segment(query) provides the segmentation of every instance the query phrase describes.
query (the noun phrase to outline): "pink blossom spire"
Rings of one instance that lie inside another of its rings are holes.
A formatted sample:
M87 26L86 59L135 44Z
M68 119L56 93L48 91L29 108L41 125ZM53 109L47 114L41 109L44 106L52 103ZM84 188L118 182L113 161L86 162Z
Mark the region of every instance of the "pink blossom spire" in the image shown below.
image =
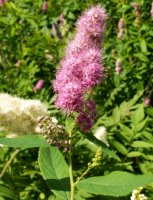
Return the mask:
M56 77L53 84L54 90L57 94L56 102L55 103L57 108L61 108L64 113L69 114L75 112L79 113L76 120L82 131L88 131L92 126L95 119L95 113L94 116L91 114L95 112L95 108L94 103L90 101L85 98L85 94L92 89L92 87L100 83L103 76L103 70L101 48L102 41L104 36L105 24L107 17L104 9L99 6L96 6L84 12L76 24L77 31L75 36L73 40L69 44L66 50L66 54L60 64L60 67L57 72Z
M47 10L48 6L48 4L46 0L45 0L42 5L42 11L45 12Z
M151 11L150 12L152 20L153 18L153 3L152 1L151 7Z
M122 63L120 59L117 59L116 62L116 66L115 70L117 74L120 74L122 72L123 68L122 67Z
M0 7L3 7L5 5L6 1L7 0L0 0Z

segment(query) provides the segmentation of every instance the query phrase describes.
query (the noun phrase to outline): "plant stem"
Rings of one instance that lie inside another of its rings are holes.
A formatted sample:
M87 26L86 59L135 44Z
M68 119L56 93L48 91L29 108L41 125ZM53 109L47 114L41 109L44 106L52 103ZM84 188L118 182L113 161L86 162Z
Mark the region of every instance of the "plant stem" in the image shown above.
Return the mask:
M74 189L75 187L73 178L73 174L72 159L72 150L71 152L72 146L72 133L73 132L69 131L69 138L70 150L68 154L69 162L69 168L70 182L71 193L70 200L74 200Z
M2 178L2 177L5 173L8 168L11 164L16 156L20 151L18 148L17 150L15 150L6 164L3 169L1 173L0 174L0 178Z
M83 173L77 180L75 183L76 186L80 181L92 168L87 168Z

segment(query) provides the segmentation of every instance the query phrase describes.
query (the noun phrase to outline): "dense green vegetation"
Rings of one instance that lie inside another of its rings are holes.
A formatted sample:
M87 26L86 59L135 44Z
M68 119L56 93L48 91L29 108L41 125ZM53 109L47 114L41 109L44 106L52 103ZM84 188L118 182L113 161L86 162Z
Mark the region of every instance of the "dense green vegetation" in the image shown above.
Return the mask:
M105 8L108 15L106 31L104 39L103 48L104 77L100 85L96 87L90 95L96 102L98 113L97 119L94 126L91 131L94 134L101 125L106 128L109 149L114 151L121 161L119 161L104 154L104 158L101 160L99 165L90 171L87 177L106 175L113 171L123 171L130 172L134 174L153 174L153 106L153 58L152 54L153 48L153 18L151 15L151 0L137 0L139 7L137 11L130 0L87 0L83 1L75 0L48 0L46 9L42 8L43 4L43 0L11 0L0 6L0 93L7 93L27 99L39 99L46 104L51 116L56 117L60 124L65 124L66 117L59 111L54 106L55 95L52 87L52 83L55 78L55 73L64 54L65 49L75 32L75 23L77 19L84 10L94 5L99 4ZM28 200L44 199L48 200L59 199L54 196L49 189L41 174L38 163L38 148L21 148L18 152L16 148L0 147L0 173L4 168L5 164L10 160L12 154L16 153L13 160L4 173L0 175L0 200L7 200L11 199ZM72 152L74 172L75 178L83 172L94 155L95 151L92 145L88 140L84 139L78 127L75 127L73 137L73 147ZM98 199L110 200L129 199L130 195L126 197L114 197L100 196L78 191L76 194L76 200L91 199L95 200ZM153 199L153 183L144 188L143 192L150 200ZM40 79L44 79L44 85L40 90L34 91L34 87ZM0 137L4 137L8 134L6 131L0 131ZM119 25L120 18L124 19L124 23ZM64 153L65 158L67 159L66 153Z

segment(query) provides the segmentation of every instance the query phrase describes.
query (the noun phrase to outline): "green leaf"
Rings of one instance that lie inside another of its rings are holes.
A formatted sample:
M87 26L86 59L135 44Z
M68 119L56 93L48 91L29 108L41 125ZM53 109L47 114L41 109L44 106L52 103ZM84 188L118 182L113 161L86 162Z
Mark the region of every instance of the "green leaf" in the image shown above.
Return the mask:
M147 52L147 45L145 39L142 39L140 44L142 52L145 53Z
M153 155L147 155L143 157L145 157L145 159L153 161Z
M135 126L135 131L138 132L142 130L142 128L143 130L145 126L148 119L147 117L146 119L145 119L141 122Z
M136 151L133 151L129 153L128 152L127 157L137 157L145 155L144 154L140 152Z
M4 146L13 147L27 148L42 147L49 147L49 145L46 141L42 135L28 135L24 136L20 136L15 138L0 138L0 144L3 144Z
M0 196L5 197L7 197L11 199L17 200L17 198L16 198L14 193L9 189L8 188L1 185L0 186Z
M120 108L120 115L121 119L130 114L130 106L128 102L124 101L120 104L119 110Z
M128 102L129 106L130 107L134 105L139 99L142 95L143 93L143 91L138 91L136 95Z
M71 117L67 117L65 123L65 129L68 133L72 131L75 125L75 120L72 118Z
M110 150L106 144L96 138L96 137L89 133L88 134L84 134L82 133L83 136L87 139L93 143L97 146L102 148L103 152L107 154L108 156L112 157L117 160L120 161L120 159L114 152Z
M153 116L153 108L147 108L146 110L147 114L151 116L152 118Z
M120 121L120 110L118 106L116 108L115 106L115 110L114 108L112 115L113 113L113 119L116 124Z
M144 118L144 108L143 104L140 104L138 108L134 113L132 116L132 124L135 126L141 122Z
M115 124L115 122L113 118L112 117L108 117L110 118L107 118L107 120L103 121L103 124L107 127L114 126Z
M149 143L150 142L139 141L135 141L132 143L132 147L136 147L149 148L153 148L153 144Z
M122 154L125 155L127 154L127 150L124 145L120 143L117 141L112 141L113 146Z
M41 169L42 174L48 185L51 191L57 196L64 200L69 200L69 196L70 196L69 192L70 190L69 175L68 166L63 156L60 152L56 147L51 146L47 148L44 147L40 148L38 162L39 160L40 171Z
M127 137L131 137L132 139L133 135L132 129L131 129L127 126L125 125L120 123L119 125L120 127L123 131Z
M77 188L84 191L89 192L93 194L101 195L114 196L118 197L121 196L125 196L132 192L132 191L138 187L142 186L142 187L153 182L153 175L149 174L150 175L136 175L129 173L120 171L116 171L109 174L110 175L103 176L99 176L90 178L83 180L78 183Z

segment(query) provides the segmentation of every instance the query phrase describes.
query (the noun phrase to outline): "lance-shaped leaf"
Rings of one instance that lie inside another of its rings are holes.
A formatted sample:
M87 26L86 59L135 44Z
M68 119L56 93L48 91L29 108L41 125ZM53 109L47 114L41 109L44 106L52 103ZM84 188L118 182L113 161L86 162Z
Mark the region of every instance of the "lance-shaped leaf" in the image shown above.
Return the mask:
M132 192L135 189L141 186L142 187L153 182L153 174L143 175L136 175L126 172L118 171L114 171L116 172L113 172L108 175L104 176L100 176L89 178L86 179L81 181L77 184L77 188L84 191L89 192L93 194L102 195L119 197L120 196L125 196Z
M40 148L39 155L39 159L38 159L41 172L48 185L50 189L55 195L64 200L69 200L70 192L69 193L70 189L69 174L68 166L63 156L60 152L56 147L51 146L48 148Z
M28 135L24 136L19 136L15 138L0 138L0 144L5 145L3 146L13 147L26 148L43 147L49 147L49 145L46 141L42 135Z
M106 144L99 140L94 136L91 134L90 133L82 135L87 139L95 144L96 146L101 147L104 152L105 153L111 157L112 157L117 160L120 161L120 159L114 152L110 150Z

